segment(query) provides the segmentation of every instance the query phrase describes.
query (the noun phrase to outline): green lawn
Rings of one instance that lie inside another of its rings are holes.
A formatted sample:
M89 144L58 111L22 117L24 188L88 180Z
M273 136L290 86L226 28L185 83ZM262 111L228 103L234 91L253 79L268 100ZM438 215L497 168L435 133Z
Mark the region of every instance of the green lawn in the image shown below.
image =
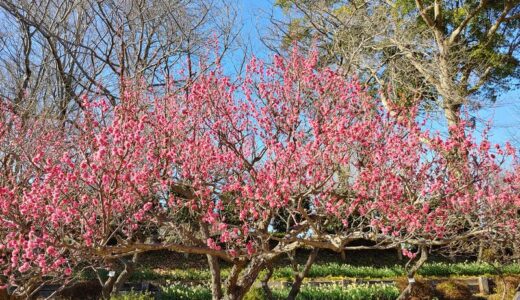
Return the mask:
M513 264L497 266L487 263L466 262L456 263L435 262L426 264L418 271L418 275L426 277L473 276L490 275L520 275L520 264ZM376 278L395 278L405 275L404 268L400 265L396 265L389 267L356 266L338 263L327 263L323 264L314 264L311 269L307 277L312 278L361 278L365 279ZM154 270L145 268L137 271L131 278L132 281L151 280L193 282L206 281L211 278L209 270L196 268L163 270L158 269ZM292 267L276 267L273 273L272 280L290 280L294 277ZM222 269L223 278L229 273L229 268Z
M392 285L352 285L344 286L334 285L325 287L303 286L297 297L300 300L315 300L319 299L340 300L391 300L396 298L399 294L398 288ZM176 285L170 285L162 289L156 299L165 300L211 300L211 292L209 288L201 285L194 286ZM129 293L112 297L112 300L150 300L154 299L150 294ZM246 295L245 300L262 300L267 299L261 289L255 288ZM289 288L279 288L272 291L275 299L286 299L289 293Z

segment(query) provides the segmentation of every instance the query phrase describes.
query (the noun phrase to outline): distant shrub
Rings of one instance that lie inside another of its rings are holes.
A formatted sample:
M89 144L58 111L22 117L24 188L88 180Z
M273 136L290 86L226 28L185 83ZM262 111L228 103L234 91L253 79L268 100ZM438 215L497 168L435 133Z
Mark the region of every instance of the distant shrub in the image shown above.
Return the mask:
M517 264L511 264L503 266L501 269L503 273L503 274L510 275L516 275L520 274L520 263L515 263Z
M422 266L418 271L418 275L427 276L447 277L452 276L470 276L493 275L497 275L501 272L507 275L511 275L520 274L520 264L513 264L496 267L488 263L467 262L461 263L452 263L437 262L433 263L428 263ZM325 264L316 264L312 266L307 277L311 278L324 277L340 277L363 278L384 278L397 277L405 275L403 267L398 265L390 267L354 266L346 264L331 263ZM276 268L273 274L273 278L278 279L292 279L294 275L292 267L286 266L287 267Z
M386 285L380 284L370 285L366 284L362 285L356 285L343 286L336 285L328 286L303 286L297 297L298 300L316 300L320 299L337 300L393 300L399 295L399 291L397 287L393 285ZM209 288L204 286L189 286L173 285L162 289L163 290L157 299L166 300L171 300L175 299L182 300L211 300L211 292ZM245 296L244 300L266 300L265 293L259 288L253 288ZM272 290L274 298L279 300L286 299L289 293L290 288L278 288ZM129 297L127 300L134 299Z
M423 265L418 271L418 275L429 277L433 276L438 277L462 276L505 275L516 275L520 274L520 264L516 263L507 265L499 265L495 266L488 263L469 262L457 263L434 262ZM388 267L356 266L338 263L327 263L325 264L314 264L308 274L307 278L332 277L355 278L394 278L406 275L405 274L403 267L399 265ZM161 280L177 282L197 282L202 283L209 280L211 276L210 272L205 269L190 268L188 269L158 270L146 269L139 270L132 275L130 281L155 280ZM288 266L275 268L272 277L275 280L292 280L294 276L292 267ZM229 269L226 268L222 270L222 276L225 277L229 274Z

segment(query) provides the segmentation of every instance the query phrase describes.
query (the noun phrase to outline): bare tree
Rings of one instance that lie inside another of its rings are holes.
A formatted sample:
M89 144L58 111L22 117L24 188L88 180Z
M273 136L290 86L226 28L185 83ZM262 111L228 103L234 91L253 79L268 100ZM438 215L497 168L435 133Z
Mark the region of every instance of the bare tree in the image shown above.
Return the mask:
M237 15L230 2L187 0L168 1L164 0L120 0L98 1L84 0L64 1L48 0L36 2L25 0L19 1L1 0L0 5L0 76L1 83L0 96L10 100L23 112L49 112L63 120L81 105L81 96L86 94L107 96L114 105L118 102L125 82L134 80L142 82L151 87L167 87L167 81L186 63L186 59L196 60L199 55L208 52L207 40L213 38L220 43L221 54L227 50L238 35L235 23Z

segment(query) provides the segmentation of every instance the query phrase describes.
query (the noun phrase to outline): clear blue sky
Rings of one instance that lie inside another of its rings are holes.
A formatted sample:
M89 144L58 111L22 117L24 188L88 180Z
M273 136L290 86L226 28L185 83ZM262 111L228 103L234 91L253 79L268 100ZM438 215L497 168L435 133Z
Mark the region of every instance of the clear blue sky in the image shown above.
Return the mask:
M500 95L495 105L480 111L476 114L477 120L477 127L480 131L487 121L492 120L493 126L490 132L492 142L503 143L508 140L513 140L513 143L520 147L520 90L516 89L504 94ZM237 0L238 4L237 10L238 10L242 24L241 36L243 41L251 48L255 56L265 59L269 59L270 53L260 40L260 36L269 33L266 29L270 24L268 17L271 13L281 18L282 13L274 8L274 0ZM243 53L237 53L235 57L238 59ZM442 118L438 118L439 125L442 125Z

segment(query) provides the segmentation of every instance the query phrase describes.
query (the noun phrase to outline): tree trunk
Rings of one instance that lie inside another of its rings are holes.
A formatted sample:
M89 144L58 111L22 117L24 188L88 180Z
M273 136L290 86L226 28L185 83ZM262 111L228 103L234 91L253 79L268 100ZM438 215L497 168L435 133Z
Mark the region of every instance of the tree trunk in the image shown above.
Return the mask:
M478 263L482 263L483 261L484 247L484 243L481 241L479 241L479 244L477 254L477 261Z
M396 252L398 260L401 261L403 260L403 256L401 244L400 246L399 244L396 248Z
M221 279L221 273L220 264L218 258L208 254L206 254L211 274L211 282L212 300L219 300L223 298L222 286ZM210 232L207 224L201 221L201 231L205 239L210 238Z
M442 97L444 114L447 123L449 127L453 127L459 125L461 120L460 117L460 110L464 100L464 95L462 95L456 82L453 74L453 66L450 60L450 47L439 40L438 44L439 48L439 82L437 86L438 91Z
M297 274L293 283L291 289L287 298L287 300L293 300L295 299L299 292L304 279L307 275L310 270L312 265L314 262L318 252L318 248L313 248L310 254L302 271Z
M222 288L221 277L221 271L219 262L218 258L208 254L207 256L208 262L210 268L211 276L211 283L212 299L215 300L219 300L223 298Z
M342 261L346 261L347 257L346 255L346 251L344 250L340 252L342 253L340 254L341 256Z
M448 126L452 127L453 126L457 126L460 122L460 105L454 104L452 104L448 102L444 104L444 112L445 118L448 124ZM446 100L444 101L448 101L450 100Z
M287 255L290 261L291 265L292 268L295 273L298 272L298 264L296 260L296 250L294 250L289 252L288 251Z
M267 272L265 276L262 278L261 282L261 286L265 294L267 300L274 300L274 297L268 283L269 283L269 281L272 276L273 272L273 268L272 264L268 264L267 268Z
M114 276L109 276L109 277L104 283L102 289L102 299L110 299L111 293L113 288L116 281L116 277Z
M115 282L112 289L112 295L117 294L135 270L135 265L137 262L139 258L139 253L135 253L132 258L131 260L121 260L124 266L124 270L120 273Z
M246 294L252 286L261 270L265 268L270 262L261 257L254 257L250 262L247 268L240 272L240 266L234 266L230 275L230 279L228 281L225 300L241 300Z
M420 257L415 263L408 271L407 273L408 283L407 287L404 289L397 299L398 300L402 300L409 299L412 293L415 286L416 285L414 276L418 269L426 262L428 254L427 255L427 250L426 246L421 246L420 251L421 256Z
M115 283L117 279L115 276L115 270L117 267L117 263L115 259L109 259L111 260L107 260L107 264L110 270L109 274L109 276L105 282L102 281L101 277L98 276L100 283L102 287L101 292L101 298L104 299L109 299ZM113 274L110 273L113 272Z
M241 273L243 269L243 265L241 264L234 264L228 277L226 283L226 292L225 299L228 300L232 300L239 299L241 299L236 297L238 297L239 289L238 282L240 274Z

